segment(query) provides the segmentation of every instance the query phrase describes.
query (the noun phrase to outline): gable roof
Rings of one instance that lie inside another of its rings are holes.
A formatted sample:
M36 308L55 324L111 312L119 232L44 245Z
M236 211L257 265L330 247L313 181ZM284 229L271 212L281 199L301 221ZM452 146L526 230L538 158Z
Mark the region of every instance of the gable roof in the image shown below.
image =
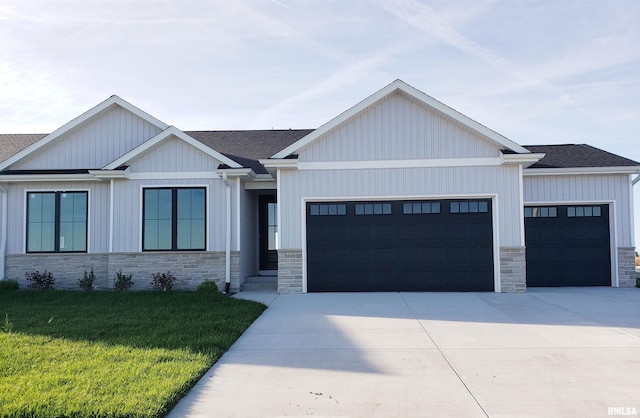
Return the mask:
M149 139L127 153L102 168L106 170L113 170L129 163L156 145L173 136L178 138L197 148L201 151L216 159L226 165L232 168L242 168L242 165L226 156L196 140L173 126L172 125L155 136Z
M518 153L529 153L530 151L514 142L479 123L398 79L323 125L308 135L270 157L275 159L284 158L299 151L303 147L379 102L396 93L402 93L425 106L434 110L472 129L499 148L509 150Z
M544 158L529 167L530 169L553 168L575 168L598 167L628 167L632 166L636 167L640 166L640 163L586 144L563 144L561 145L526 145L524 147L535 153L542 153L546 154Z
M265 159L310 134L314 130L306 129L304 130L263 130L241 131L188 131L183 133L193 138L206 147L214 150L245 168L252 168L256 174L264 174L268 172L257 160ZM531 166L527 169L606 167L640 167L640 163L595 147L585 144L564 144L560 145L527 145L523 147L534 153L545 153L545 157ZM0 134L0 161L3 161L48 135L45 134Z
M45 146L75 128L80 126L114 106L119 106L125 109L162 130L168 129L168 125L115 95L106 100L67 123L53 132L25 147L0 163L0 170L3 170L30 154Z

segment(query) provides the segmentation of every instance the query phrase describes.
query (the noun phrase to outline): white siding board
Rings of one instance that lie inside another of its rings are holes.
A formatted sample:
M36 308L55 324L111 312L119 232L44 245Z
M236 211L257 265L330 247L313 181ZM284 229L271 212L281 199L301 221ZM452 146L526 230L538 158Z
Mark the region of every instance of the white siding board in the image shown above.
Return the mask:
M565 176L524 176L524 200L525 204L533 202L550 202L554 203L563 202L571 203L582 202L604 202L615 201L616 234L619 246L634 246L632 228L631 197L629 191L629 175L567 175Z
M403 159L453 158L497 157L500 153L493 145L459 124L411 100L401 94L395 94L368 109L309 144L299 152L299 161L337 161Z
M167 180L145 180L115 181L114 186L114 219L113 252L139 252L141 248L142 224L142 189L146 187L208 186L207 203L208 220L207 224L208 232L208 247L210 251L225 251L226 194L224 182L220 179L201 179ZM232 187L232 249L237 247L235 214L237 205L236 192Z
M25 254L26 212L26 191L53 191L76 190L89 191L89 210L88 239L89 252L94 253L106 252L108 247L109 227L109 184L94 182L88 183L71 182L67 183L19 183L9 186L8 200L8 227L7 254Z
M396 198L401 199L407 197L441 198L469 195L498 195L498 207L500 215L499 240L501 246L520 246L522 241L520 224L519 179L517 166L497 166L489 167L412 168L317 171L312 170L306 171L284 170L280 172L280 193L281 219L286 221L281 227L281 249L302 249L300 228L303 222L301 206L304 198L341 199L364 198Z
M160 132L159 128L117 105L88 122L76 128L29 156L10 167L12 169L70 169L101 168Z
M220 164L220 162L191 145L176 137L172 136L153 147L130 164L130 172L176 172L187 171L191 172L196 171L215 171Z

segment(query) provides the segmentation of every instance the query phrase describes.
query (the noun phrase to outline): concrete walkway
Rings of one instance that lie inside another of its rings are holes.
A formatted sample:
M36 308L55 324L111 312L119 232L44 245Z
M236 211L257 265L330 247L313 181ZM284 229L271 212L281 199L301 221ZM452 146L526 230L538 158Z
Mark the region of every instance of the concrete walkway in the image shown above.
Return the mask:
M277 417L281 416L398 417L440 416L445 417L606 417L624 412L640 414L640 289L590 288L530 289L526 294L460 293L330 293L292 295L242 294L238 296L258 299L270 306L266 311L176 407L169 417Z

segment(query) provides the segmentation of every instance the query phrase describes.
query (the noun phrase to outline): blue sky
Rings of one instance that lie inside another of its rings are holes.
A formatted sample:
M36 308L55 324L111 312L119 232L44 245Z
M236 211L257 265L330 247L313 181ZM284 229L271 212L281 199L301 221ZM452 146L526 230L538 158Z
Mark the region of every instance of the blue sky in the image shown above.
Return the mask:
M0 0L0 133L48 133L115 93L169 124L184 130L299 128L315 128L398 78L518 143L523 144L586 143L640 161L640 0L468 1L436 0L303 1L295 0L229 1L205 0L195 1L45 0ZM640 215L636 215L636 231L640 230Z

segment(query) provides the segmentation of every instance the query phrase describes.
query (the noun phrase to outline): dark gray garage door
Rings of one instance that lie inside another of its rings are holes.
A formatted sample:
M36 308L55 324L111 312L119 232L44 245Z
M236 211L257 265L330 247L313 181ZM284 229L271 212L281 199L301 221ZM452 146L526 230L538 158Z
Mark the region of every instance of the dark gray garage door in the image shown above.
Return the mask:
M494 278L491 200L440 200L434 201L338 202L307 203L307 291L494 291Z
M609 205L582 205L573 206L525 207L526 267L528 287L543 286L611 286L611 278Z

